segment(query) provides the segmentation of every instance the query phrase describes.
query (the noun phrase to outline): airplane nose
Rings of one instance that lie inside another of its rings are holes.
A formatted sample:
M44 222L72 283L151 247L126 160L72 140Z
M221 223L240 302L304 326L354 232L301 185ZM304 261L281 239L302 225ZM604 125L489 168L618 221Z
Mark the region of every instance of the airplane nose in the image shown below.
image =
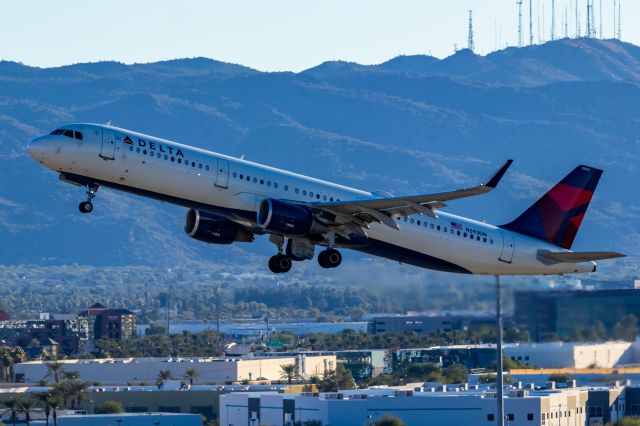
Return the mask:
M39 161L42 158L43 154L42 143L43 145L42 139L41 137L33 140L29 143L28 148L27 148L29 153L32 158Z

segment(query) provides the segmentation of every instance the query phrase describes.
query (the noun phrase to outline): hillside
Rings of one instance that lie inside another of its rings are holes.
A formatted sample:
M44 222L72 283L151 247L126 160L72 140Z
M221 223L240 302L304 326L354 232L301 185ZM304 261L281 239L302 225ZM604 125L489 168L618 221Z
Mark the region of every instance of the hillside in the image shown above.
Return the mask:
M640 193L634 189L640 181L640 108L640 48L620 41L584 40L561 40L540 46L500 51L483 57L464 50L442 60L425 56L398 57L379 65L367 66L343 62L329 62L300 73L267 73L203 58L130 65L106 62L42 69L0 61L0 163L0 248L4 264L156 265L165 267L211 261L233 268L266 269L266 256L274 250L266 243L215 247L193 242L182 232L183 209L108 191L100 191L92 216L78 214L77 204L83 197L82 190L59 182L53 173L33 162L24 150L28 141L66 122L104 122L224 153L369 190L385 190L398 195L441 190L477 183L508 157L517 160L499 190L484 197L450 203L449 211L496 223L507 222L577 164L584 163L606 169L599 190L576 241L576 249L618 250L637 256L640 252ZM625 276L637 273L634 259L624 260L608 270Z

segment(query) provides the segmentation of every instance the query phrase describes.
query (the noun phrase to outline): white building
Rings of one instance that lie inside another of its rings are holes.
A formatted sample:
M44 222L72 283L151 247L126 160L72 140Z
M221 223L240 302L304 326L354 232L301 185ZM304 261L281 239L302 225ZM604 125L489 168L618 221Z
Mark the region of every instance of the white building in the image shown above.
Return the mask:
M58 426L85 426L89 425L94 426L202 426L201 415L193 414L169 413L123 413L121 414L85 415L66 415L58 417L57 422ZM46 421L32 421L30 425L45 425Z
M336 369L336 355L305 356L301 355L286 357L240 358L135 358L77 360L63 360L65 370L78 372L82 380L107 384L145 383L155 383L161 370L169 370L174 378L184 378L187 370L194 369L200 374L195 380L196 383L211 383L240 382L246 380L269 380L274 381L282 379L282 365L295 364L298 368L298 374L305 379L315 376L321 376L327 371ZM28 383L36 383L48 374L47 362L39 361L31 361L14 365L16 381Z
M495 390L470 389L466 387L446 390L446 385L439 390L422 388L418 391L391 388L348 391L337 393L295 395L268 392L262 393L233 393L220 396L220 426L286 425L314 420L326 425L336 426L367 425L385 415L400 417L408 426L415 425L427 426L432 425L462 426L471 425L490 425L495 423L496 403ZM551 426L587 425L588 413L586 409L589 392L587 388L567 388L565 389L535 390L513 389L505 391L505 415L510 426L540 425Z
M562 342L540 343L510 344L504 346L504 355L523 364L546 368L588 368L592 367L603 368L609 368L624 364L630 364L637 361L634 357L633 347L635 343L620 341L612 341L599 343Z

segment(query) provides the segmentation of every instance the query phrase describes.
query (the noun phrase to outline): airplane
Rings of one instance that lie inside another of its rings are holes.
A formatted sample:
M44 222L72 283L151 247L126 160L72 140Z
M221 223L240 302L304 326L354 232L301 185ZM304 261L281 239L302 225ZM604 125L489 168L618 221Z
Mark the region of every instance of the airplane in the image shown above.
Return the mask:
M512 222L497 226L443 212L448 201L485 194L495 189L513 161L509 159L484 183L472 187L446 192L397 197L381 192L368 192L278 169L109 125L79 123L66 125L30 142L27 150L35 160L59 174L59 180L86 188L87 199L79 204L80 213L91 213L96 192L102 186L187 207L184 229L189 237L210 244L227 244L253 241L256 235L269 235L269 239L277 248L277 253L269 259L268 266L273 273L288 273L294 261L312 260L317 246L323 247L316 259L322 268L336 268L342 261L341 249L349 249L424 268L457 273L493 275L544 275L595 272L595 261L625 256L616 252L575 252L570 249L602 173L598 168L580 165Z

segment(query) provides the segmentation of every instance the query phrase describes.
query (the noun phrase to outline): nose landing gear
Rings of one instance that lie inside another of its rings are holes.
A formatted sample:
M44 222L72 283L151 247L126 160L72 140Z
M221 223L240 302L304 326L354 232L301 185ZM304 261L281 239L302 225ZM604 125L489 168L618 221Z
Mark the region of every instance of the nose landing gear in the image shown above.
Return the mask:
M93 206L92 201L99 187L97 184L88 184L87 187L87 200L79 204L79 211L82 213L89 213L93 211Z

